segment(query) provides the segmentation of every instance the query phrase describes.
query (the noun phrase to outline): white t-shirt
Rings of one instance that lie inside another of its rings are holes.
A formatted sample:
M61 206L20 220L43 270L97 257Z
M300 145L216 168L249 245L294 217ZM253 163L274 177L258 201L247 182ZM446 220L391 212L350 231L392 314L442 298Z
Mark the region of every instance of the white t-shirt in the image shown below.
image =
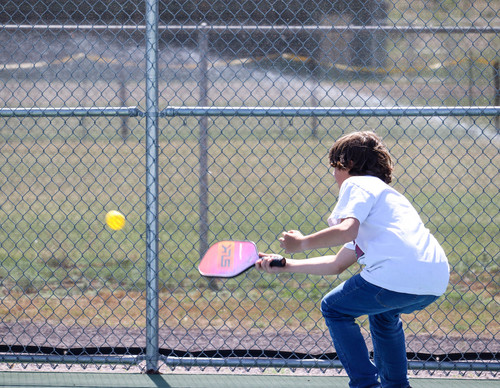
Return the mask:
M353 243L345 244L346 248L356 250L359 263L365 266L360 275L370 283L395 292L422 295L442 295L446 290L449 279L449 265L445 254L439 243L424 225L416 210L405 197L377 177L371 176L352 176L345 180L340 189L338 202L328 220L330 226L337 224L344 218L356 218L360 223L358 235Z

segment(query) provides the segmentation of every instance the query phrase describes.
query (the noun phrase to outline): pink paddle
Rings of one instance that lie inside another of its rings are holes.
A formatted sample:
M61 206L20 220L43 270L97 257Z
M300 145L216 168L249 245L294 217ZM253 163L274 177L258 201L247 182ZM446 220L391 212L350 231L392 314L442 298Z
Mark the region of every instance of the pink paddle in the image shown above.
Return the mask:
M255 243L250 241L222 241L216 243L209 248L203 257L199 265L199 271L201 275L208 277L214 277L229 278L234 277L253 267L256 262L259 258L258 251ZM271 266L282 267L286 266L286 259L279 255L272 255L276 257L271 261Z

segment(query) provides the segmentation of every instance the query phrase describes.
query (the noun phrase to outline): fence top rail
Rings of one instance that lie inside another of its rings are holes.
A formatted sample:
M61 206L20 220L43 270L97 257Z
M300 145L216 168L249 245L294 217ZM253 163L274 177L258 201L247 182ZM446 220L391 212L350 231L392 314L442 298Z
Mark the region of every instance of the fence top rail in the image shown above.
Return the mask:
M429 106L415 107L411 106L407 107L303 107L180 107L170 106L160 112L160 117L187 116L303 116L361 116L365 117L370 116L495 116L500 115L500 106L474 106L452 107L433 107Z
M292 32L313 31L333 32L356 31L378 31L408 33L455 33L466 34L470 33L489 34L496 34L500 33L500 26L476 26L472 25L466 26L412 26L390 25L368 25L364 26L352 25L242 25L209 25L205 23L198 24L158 25L158 31L194 31L198 30L221 31L257 31ZM146 31L146 25L133 24L117 25L81 24L51 24L43 25L21 24L0 24L0 30L55 30L76 31L80 30L107 31Z
M387 116L500 116L500 106L489 106L437 107L426 106L418 107L409 106L383 107L240 107L236 107L170 106L158 113L158 117L191 116L273 116L277 117L284 116L292 117L327 116L333 117L358 116L367 117L376 116L380 117ZM116 116L143 117L147 114L134 106L129 107L94 107L26 108L0 108L0 117L44 117L67 116Z
M132 106L130 107L70 107L50 108L52 107L40 108L35 107L29 108L20 107L16 108L0 108L0 117L45 117L68 116L127 116L131 117L142 116L143 114L137 107Z

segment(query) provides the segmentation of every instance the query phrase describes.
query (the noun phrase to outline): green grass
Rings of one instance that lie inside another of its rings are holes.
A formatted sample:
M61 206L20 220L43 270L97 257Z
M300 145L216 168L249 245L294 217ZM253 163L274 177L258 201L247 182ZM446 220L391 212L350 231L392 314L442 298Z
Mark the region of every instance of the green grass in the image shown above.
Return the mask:
M338 195L327 163L327 148L345 131L376 128L388 144L396 161L394 186L412 201L427 225L443 245L452 265L452 278L446 295L415 318L407 317L408 331L433 333L437 337L493 338L499 330L499 242L498 132L491 117L318 118L319 125L312 131L312 118L264 117L234 118L209 118L209 243L224 239L254 239L262 250L279 251L277 238L284 229L297 228L308 234L323 227ZM0 314L4 322L25 319L96 325L102 324L145 327L146 254L145 151L144 120L128 118L131 134L125 142L119 135L122 118L55 118L0 118ZM278 277L251 271L240 277L211 284L198 274L199 248L199 117L160 119L159 172L159 276L161 324L169 327L255 329L326 330L317 305L325 293L351 274L343 274L340 278L282 274ZM492 63L498 56L498 36L450 38L449 34L390 35L387 44L386 74L362 74L330 68L318 69L313 80L305 66L281 59L251 65L280 72L291 79L288 92L269 79L234 79L212 84L208 98L216 106L302 106L310 104L310 91L303 81L318 81L318 96L323 106L355 105L348 92L364 91L383 105L436 106L492 105L494 97ZM389 21L412 25L469 25L493 25L499 16L490 1L473 2L397 2L389 10ZM9 79L0 94L6 106L31 105L34 93L43 92L46 103L61 101L71 106L80 105L82 88L79 82ZM160 106L197 104L198 80L191 77L160 82ZM116 98L115 87L103 79L87 91L91 105L106 106ZM113 208L124 212L128 221L124 231L112 232L104 226L104 214ZM144 83L129 84L129 103L144 109Z
M0 174L5 180L0 193L0 276L5 303L11 298L19 304L23 294L36 301L40 296L50 307L33 302L31 306L56 310L70 297L70 307L63 313L80 319L83 307L72 306L83 297L91 299L106 291L144 294L145 286L145 144L132 138L125 142L117 136L76 139L49 138L45 133L36 139L9 137L0 142ZM498 149L491 140L438 130L438 135L424 136L431 128L413 132L392 119L376 119L373 124L383 125L380 130L396 159L395 186L413 202L428 226L443 244L452 264L452 284L438 308L448 319L443 319L447 332L461 331L463 326L471 322L477 332L494 333L499 286L498 265L498 180ZM261 250L280 252L277 238L283 230L294 228L310 233L323 227L336 199L337 190L327 165L327 151L343 125L347 131L373 119L322 119L317 138L312 137L304 119L295 119L298 128L281 130L273 119L215 119L210 128L209 155L209 243L224 239L247 239L256 241ZM166 324L190 326L198 318L207 320L196 325L221 325L232 316L243 324L261 327L283 324L289 327L324 328L317 303L338 279L283 274L277 278L251 271L238 278L219 282L220 291L211 290L207 280L198 275L199 247L199 171L196 121L172 119L162 133L159 152L159 287ZM123 231L112 232L104 225L104 214L110 209L118 209L126 215L127 224ZM207 300L214 309L213 314L205 310ZM431 318L425 327L433 327ZM116 314L130 314L118 309Z

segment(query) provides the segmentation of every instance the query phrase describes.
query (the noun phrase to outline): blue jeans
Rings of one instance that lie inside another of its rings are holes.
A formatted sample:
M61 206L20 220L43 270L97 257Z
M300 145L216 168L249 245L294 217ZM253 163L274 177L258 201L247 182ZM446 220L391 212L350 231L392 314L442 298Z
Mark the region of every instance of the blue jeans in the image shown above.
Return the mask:
M331 335L338 356L350 379L349 386L353 388L373 388L377 387L392 388L406 388L410 386L407 375L407 362L405 340L400 314L423 309L439 297L432 295L419 295L407 294L390 291L367 282L360 275L356 275L334 289L323 298L321 305L321 310ZM359 327L354 319L362 315L368 315L374 351L374 364L370 359L369 353Z

